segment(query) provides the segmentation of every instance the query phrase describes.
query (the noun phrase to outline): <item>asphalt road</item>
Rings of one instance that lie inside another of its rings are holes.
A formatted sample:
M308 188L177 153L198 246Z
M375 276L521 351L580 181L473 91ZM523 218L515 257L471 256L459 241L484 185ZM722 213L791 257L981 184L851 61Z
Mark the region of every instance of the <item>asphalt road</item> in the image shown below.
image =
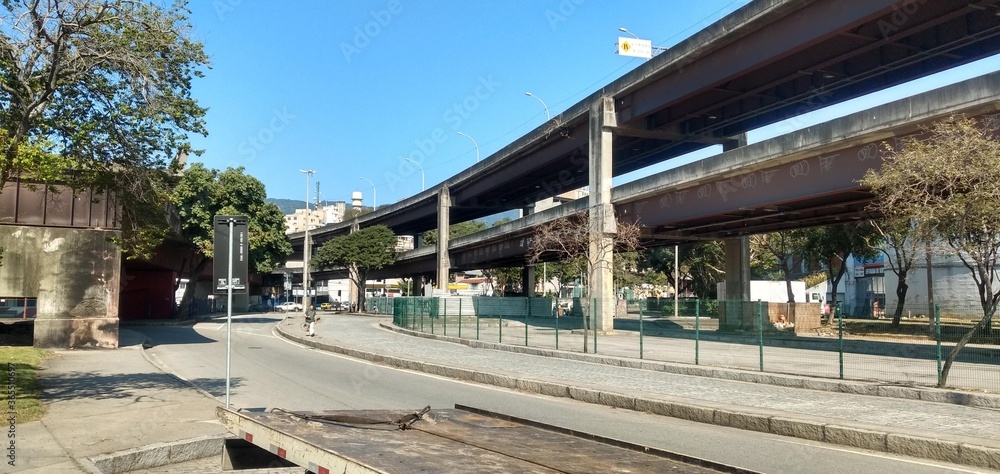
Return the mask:
M967 467L860 450L803 440L716 426L497 388L391 368L311 349L283 340L271 332L279 317L270 315L235 316L232 331L231 405L238 408L282 408L294 410L387 409L451 408L457 403L623 440L768 473L833 472L896 472L919 473L956 472L986 472ZM154 345L147 353L163 367L221 400L225 400L226 325L218 322L204 322L191 327L168 326L135 328L148 336Z

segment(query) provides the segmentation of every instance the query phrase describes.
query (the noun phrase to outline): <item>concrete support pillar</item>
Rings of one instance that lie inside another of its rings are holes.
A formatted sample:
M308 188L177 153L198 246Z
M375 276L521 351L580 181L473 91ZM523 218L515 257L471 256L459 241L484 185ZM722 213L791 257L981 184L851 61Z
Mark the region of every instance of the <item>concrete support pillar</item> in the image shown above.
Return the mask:
M522 286L526 297L530 298L535 296L536 267L532 265L532 266L525 265L522 269Z
M748 235L724 241L726 278L725 283L725 295L720 295L725 301L725 307L720 316L720 329L751 329L755 326L752 317L747 311L750 300L750 248ZM723 150L727 151L747 145L747 137L744 133L723 144Z
M592 307L589 312L594 316L593 329L599 331L613 331L615 303L615 296L613 280L613 260L614 238L617 231L614 210L611 201L613 133L608 128L616 126L616 117L613 98L605 97L596 102L590 111L589 126L589 223L590 245L589 254L589 296Z
M450 209L451 203L450 196L450 192L447 186L442 186L438 193L439 200L438 207L438 230L436 283L439 290L447 291L450 278L450 258L449 251L450 219Z
M348 277L348 286L349 302L352 308L355 308L358 312L363 312L363 310L360 306L362 300L360 292L360 287L354 282L358 277L356 267L352 265L348 269L349 274ZM359 230L359 224L356 218L351 225L350 232L352 233Z

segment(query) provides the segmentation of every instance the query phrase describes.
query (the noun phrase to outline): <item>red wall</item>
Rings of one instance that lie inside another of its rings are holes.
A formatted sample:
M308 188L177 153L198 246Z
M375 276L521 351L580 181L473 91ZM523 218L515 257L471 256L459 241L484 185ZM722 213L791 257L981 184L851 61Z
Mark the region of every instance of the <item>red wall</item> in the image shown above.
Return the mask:
M174 302L174 289L175 273L171 271L141 271L129 270L122 273L122 287L120 296L119 319L124 320L167 319L172 317Z

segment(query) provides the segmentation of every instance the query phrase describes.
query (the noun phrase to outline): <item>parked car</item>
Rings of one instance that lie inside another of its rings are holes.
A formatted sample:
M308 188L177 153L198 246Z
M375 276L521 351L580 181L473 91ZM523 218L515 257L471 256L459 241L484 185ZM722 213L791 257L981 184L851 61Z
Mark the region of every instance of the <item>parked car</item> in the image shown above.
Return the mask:
M281 303L277 306L277 310L282 312L291 311L302 311L303 309L302 304L289 301Z

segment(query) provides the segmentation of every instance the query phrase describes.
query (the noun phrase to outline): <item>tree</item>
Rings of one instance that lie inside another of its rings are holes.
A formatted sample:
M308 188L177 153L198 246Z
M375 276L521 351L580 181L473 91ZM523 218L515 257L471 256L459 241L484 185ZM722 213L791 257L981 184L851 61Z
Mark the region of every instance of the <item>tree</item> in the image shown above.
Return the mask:
M797 230L782 231L766 234L758 234L750 236L751 254L751 261L760 260L776 262L786 285L788 300L790 304L795 302L791 282L791 275L796 264L800 262L796 257L804 254L805 236L803 230Z
M909 288L908 281L908 276L913 267L916 256L919 251L919 244L914 237L914 224L911 220L897 218L871 222L880 235L880 239L876 239L868 244L885 255L891 271L897 275L897 285L895 291L897 303L893 316L891 325L895 328L899 327L903 312L906 297Z
M15 176L33 176L45 183L64 182L74 189L112 190L123 212L122 232L127 251L146 252L167 234L163 206L169 196L169 169L174 157L189 151L188 133L206 134L203 119L205 111L190 95L192 78L199 77L208 60L201 44L191 39L185 1L165 10L158 2L80 0L0 1L0 18L5 26L0 37L0 186Z
M244 168L230 168L223 172L206 168L200 163L194 163L183 174L173 191L171 200L180 218L182 239L190 245L190 258L181 263L180 273L193 283L187 286L178 309L178 315L186 315L194 294L194 282L212 260L214 249L214 229L212 218L216 215L247 215L248 219L249 270L255 273L268 273L292 251L291 244L286 235L283 215L277 205L265 202L266 194L264 185L254 177L244 174Z
M858 222L856 223L845 223L802 229L798 233L804 240L801 248L805 255L822 260L822 267L826 269L828 279L835 290L838 286L840 281L845 274L847 269L846 263L848 256L852 255L858 260L874 258L879 252L870 244L878 234L869 222ZM831 307L837 307L837 292L832 291ZM832 310L827 316L827 324L832 323L834 315Z
M487 225L483 222L475 220L453 224L449 226L449 240L454 239L482 231L487 229ZM437 229L433 229L423 233L423 245L427 246L436 245L438 237L438 233Z
M334 238L324 244L310 261L315 269L350 268L350 278L358 289L357 301L360 309L364 307L365 299L365 286L368 274L372 270L376 270L393 263L396 258L396 235L387 227L382 224L364 228L346 235Z
M871 206L890 219L904 219L912 221L914 234L918 241L927 242L943 241L970 272L978 290L983 318L962 336L946 358L939 385L944 386L953 363L960 352L976 334L988 333L1000 298L998 267L1000 263L1000 185L1000 142L997 138L997 124L980 125L976 120L962 117L953 118L930 125L921 135L903 139L899 148L887 144L883 147L886 156L880 170L869 170L861 181L878 198Z
M502 297L509 293L519 293L524 289L524 285L522 281L522 269L518 267L499 267L483 270L484 275L489 283L494 289L494 294Z
M584 211L537 226L526 254L530 263L536 263L547 258L554 258L558 260L581 261L586 264L586 274L592 273L599 263L611 256L608 252L616 253L636 251L640 246L641 229L637 223L617 220L612 246L592 245L591 226L588 212ZM590 311L584 311L584 353L588 350L587 333L592 324ZM586 301L590 300L589 284L584 287ZM597 250L592 253L591 246Z

